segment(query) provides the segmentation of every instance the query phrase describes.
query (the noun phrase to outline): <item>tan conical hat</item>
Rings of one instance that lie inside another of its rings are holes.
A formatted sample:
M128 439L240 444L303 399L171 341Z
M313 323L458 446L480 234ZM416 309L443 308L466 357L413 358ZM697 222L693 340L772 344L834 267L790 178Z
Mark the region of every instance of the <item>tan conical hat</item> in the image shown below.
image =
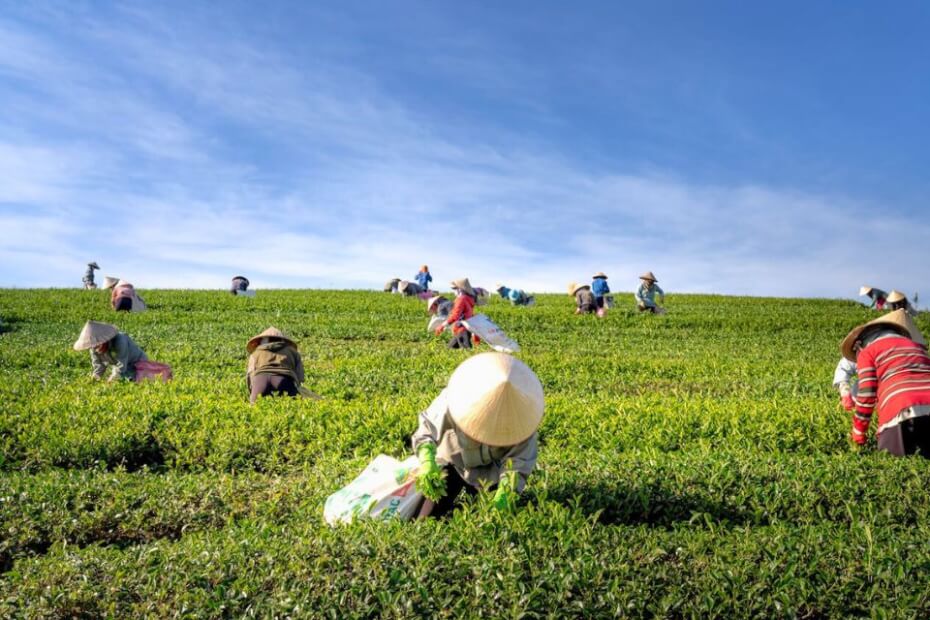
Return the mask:
M926 347L927 343L919 329L905 309L898 309L862 325L856 327L845 337L840 346L843 356L850 361L856 361L856 355L853 347L855 343L867 328L877 325L886 325L894 329L903 335Z
M651 271L647 271L640 276L640 279L644 280L648 280L654 282L658 282L657 278L655 276Z
M887 303L894 303L906 300L906 296L901 292L896 290L892 290L888 295L886 299Z
M590 288L590 285L586 284L572 283L569 287L569 295L573 296L579 291L586 288Z
M247 350L250 354L254 349L258 347L262 338L270 338L286 342L291 345L296 349L298 345L281 331L274 327L270 327L259 334L250 339L247 344Z
M454 288L460 289L473 296L478 296L470 283L468 278L461 278L452 281L450 285Z
M608 276L603 272L598 272L591 278L594 279L601 278L608 279Z
M109 289L114 287L120 280L116 278L109 276L105 276L102 286L103 289Z
M482 444L498 447L514 446L530 438L539 426L544 412L544 397L542 385L534 372L523 362L509 355L495 352L489 352L473 356L460 364L451 377L446 389L449 413L454 423L465 435Z
M859 294L860 296L864 296L869 294L873 289L873 287L867 286L863 285L865 286L860 287Z
M106 323L88 320L85 324L77 340L73 345L73 349L77 351L87 350L109 341L119 333L117 328L113 325Z

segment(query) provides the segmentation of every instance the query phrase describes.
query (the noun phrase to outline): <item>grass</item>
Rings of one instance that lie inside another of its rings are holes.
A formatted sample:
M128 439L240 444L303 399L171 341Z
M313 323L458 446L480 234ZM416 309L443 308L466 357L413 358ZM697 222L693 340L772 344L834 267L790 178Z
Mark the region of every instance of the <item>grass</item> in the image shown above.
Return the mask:
M497 515L482 497L465 503L449 520L328 527L322 521L322 501L356 475L378 452L405 457L416 419L467 352L448 350L426 331L425 303L379 293L316 291L260 291L256 299L237 298L220 291L142 291L152 310L144 314L114 315L103 291L1 290L0 312L0 617L540 617L926 617L930 615L929 462L851 449L848 418L830 385L841 336L874 313L848 301L669 295L667 317L646 316L621 307L604 319L574 316L569 296L537 296L537 308L514 308L497 299L485 311L522 345L521 357L538 373L547 394L538 467L514 516ZM309 386L326 400L266 399L250 408L244 384L245 340L272 324L300 342ZM173 365L177 379L168 385L91 383L89 356L69 348L89 318L114 322L156 359Z

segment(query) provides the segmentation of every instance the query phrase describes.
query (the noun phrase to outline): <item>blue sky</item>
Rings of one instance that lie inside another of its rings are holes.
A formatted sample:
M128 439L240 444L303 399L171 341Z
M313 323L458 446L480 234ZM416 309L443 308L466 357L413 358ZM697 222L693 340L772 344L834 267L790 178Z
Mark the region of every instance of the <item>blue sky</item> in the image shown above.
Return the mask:
M631 290L642 270L654 270L667 290L740 294L854 297L861 283L930 295L930 152L930 39L930 4L920 3L583 2L419 2L25 3L0 0L0 286L79 286L85 262L97 259L106 274L125 277L141 287L220 288L241 271L258 287L378 287L391 276L409 277L426 261L441 284L463 274L484 287L499 281L537 291L563 291L567 283L603 269L617 290Z

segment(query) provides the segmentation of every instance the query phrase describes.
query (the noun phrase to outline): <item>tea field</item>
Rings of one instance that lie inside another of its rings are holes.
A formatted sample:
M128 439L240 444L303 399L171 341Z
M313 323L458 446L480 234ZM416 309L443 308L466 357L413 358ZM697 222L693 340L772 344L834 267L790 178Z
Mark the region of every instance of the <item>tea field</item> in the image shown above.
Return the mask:
M524 347L520 356L538 373L547 395L539 464L514 515L497 514L482 496L468 501L448 519L400 523L360 523L333 529L321 520L324 498L352 479L378 452L405 457L417 418L465 355L427 333L424 303L379 292L260 291L254 300L216 291L141 290L151 311L117 315L109 310L107 291L1 290L0 312L0 618L450 617L527 618L559 617L930 618L930 462L851 449L848 418L830 384L842 335L875 313L848 301L669 295L667 316L638 315L627 293L609 317L574 316L568 295L542 295L536 308L513 308L497 298L484 310ZM172 364L176 379L168 384L110 384L91 382L89 355L70 348L87 318L115 322L157 360ZM246 339L273 324L301 345L309 386L325 400L264 399L250 408L244 381ZM926 313L917 322L930 331Z

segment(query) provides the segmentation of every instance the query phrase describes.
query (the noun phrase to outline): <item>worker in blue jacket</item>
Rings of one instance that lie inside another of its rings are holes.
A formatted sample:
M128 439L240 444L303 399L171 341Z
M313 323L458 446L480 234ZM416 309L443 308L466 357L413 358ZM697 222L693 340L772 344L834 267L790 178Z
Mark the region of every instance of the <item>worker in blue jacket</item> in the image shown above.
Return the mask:
M605 298L610 292L610 291L607 281L608 277L602 272L597 272L592 278L591 290L594 296L597 309L600 310L605 307Z
M417 282L423 291L430 291L430 283L433 279L430 273L427 265L423 265L420 270L415 277L416 282Z
M533 305L535 301L534 297L526 294L524 290L509 288L501 284L497 284L496 290L502 298L510 301L512 305L519 306L528 306Z

